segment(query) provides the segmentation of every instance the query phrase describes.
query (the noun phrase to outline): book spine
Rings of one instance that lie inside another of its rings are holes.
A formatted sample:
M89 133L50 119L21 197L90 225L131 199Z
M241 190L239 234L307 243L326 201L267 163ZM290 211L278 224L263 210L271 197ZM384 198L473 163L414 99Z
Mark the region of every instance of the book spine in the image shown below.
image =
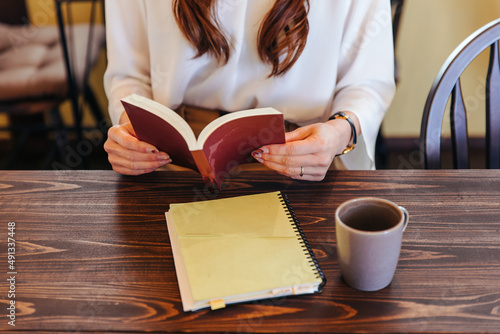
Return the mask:
M281 201L284 205L288 216L293 227L301 241L301 243L309 263L315 272L318 278L320 278L322 282L319 287L319 293L323 287L326 283L326 279L321 269L313 251L302 229L298 220L290 203L286 194L280 193Z
M222 185L221 182L218 182L210 165L203 151L204 150L194 150L196 151L191 151L192 155L197 167L199 172L202 176L206 184L211 184L215 186L220 189Z

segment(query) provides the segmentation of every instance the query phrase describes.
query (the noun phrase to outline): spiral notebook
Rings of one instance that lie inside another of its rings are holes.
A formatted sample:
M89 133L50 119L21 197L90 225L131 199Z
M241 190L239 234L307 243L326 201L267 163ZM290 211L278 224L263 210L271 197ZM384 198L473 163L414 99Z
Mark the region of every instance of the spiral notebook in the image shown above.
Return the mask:
M323 274L302 230L286 195L279 192L271 192L230 198L187 203L171 204L166 216L167 225L173 253L177 277L184 311L194 311L204 308L218 309L230 304L261 299L319 292L326 281Z

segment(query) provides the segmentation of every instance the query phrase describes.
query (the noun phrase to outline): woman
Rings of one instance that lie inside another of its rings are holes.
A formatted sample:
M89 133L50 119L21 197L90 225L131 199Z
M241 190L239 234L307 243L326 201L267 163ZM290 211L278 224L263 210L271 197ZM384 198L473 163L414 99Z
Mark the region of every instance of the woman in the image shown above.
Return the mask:
M298 179L322 181L329 168L350 169L373 169L375 140L382 120L394 94L393 55L390 3L385 0L324 1L320 0L163 0L106 0L106 16L109 62L104 81L110 104L109 112L114 126L110 129L105 147L114 170L120 173L134 175L151 172L164 165L172 162L167 152L158 152L155 147L137 139L119 100L133 93L138 93L174 109L183 104L218 110L233 111L261 107L272 107L282 112L288 122L298 125L298 129L286 133L286 144L265 146L253 153L256 160L279 173ZM357 147L347 154L341 154L353 146L357 135Z

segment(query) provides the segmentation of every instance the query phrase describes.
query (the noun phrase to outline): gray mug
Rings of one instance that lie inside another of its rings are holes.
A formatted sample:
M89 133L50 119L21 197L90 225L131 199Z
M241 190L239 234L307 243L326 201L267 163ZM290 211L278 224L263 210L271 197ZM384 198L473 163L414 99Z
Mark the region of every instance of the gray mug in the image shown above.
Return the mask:
M399 257L403 232L407 227L409 216L406 209L388 200L372 197L368 197L350 200L340 205L337 209L335 215L336 225L337 255L343 279L350 286L361 291L375 291L384 288L390 284L394 275Z

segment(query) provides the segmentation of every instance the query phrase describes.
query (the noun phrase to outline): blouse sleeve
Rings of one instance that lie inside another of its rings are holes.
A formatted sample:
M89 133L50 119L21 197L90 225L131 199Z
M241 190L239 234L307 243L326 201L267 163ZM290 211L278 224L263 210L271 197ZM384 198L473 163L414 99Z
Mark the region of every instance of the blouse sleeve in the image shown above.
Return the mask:
M372 1L354 0L348 14L340 51L338 78L334 96L334 112L345 110L355 113L359 119L362 132L357 149L341 157L346 169L374 169L374 149L379 127L395 93L394 72L394 58L392 32L392 20L390 2L386 0L376 0ZM369 160L363 159L362 155L368 155Z
M109 114L113 124L117 124L123 111L120 99L134 93L151 98L150 60L148 42L146 9L143 1L135 0L105 0L108 65L104 77L104 86L109 102Z

